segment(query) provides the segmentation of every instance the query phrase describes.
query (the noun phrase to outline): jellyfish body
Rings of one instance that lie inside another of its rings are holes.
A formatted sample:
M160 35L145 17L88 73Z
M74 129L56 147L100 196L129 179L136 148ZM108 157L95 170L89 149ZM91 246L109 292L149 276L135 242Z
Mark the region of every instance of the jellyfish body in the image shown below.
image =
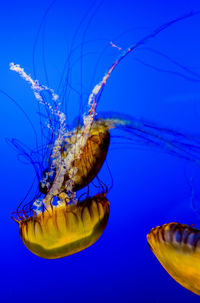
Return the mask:
M102 234L107 224L109 216L109 203L104 194L102 193L91 198L89 197L83 201L74 205L66 204L55 206L36 215L19 221L19 230L21 238L26 247L33 253L41 257L49 259L55 259L71 255L84 249L90 246L97 241Z
M106 158L109 146L110 140L110 134L107 124L102 120L96 120L92 125L86 142L79 157L80 151L75 149L73 152L73 161L72 166L77 169L73 179L72 190L75 192L83 188L89 184L97 175L103 164ZM71 136L67 138L62 148L61 155L62 159L67 159L72 147L80 137L85 135L82 132L81 128L76 128L78 129L73 130ZM65 191L66 187L66 183L70 178L68 169L66 171L64 177L63 183L61 187L61 191ZM47 187L45 186L42 187L40 181L39 187L41 192L45 194L47 193ZM53 183L54 180L51 181L49 177L47 177L48 183ZM44 172L48 175L48 170Z
M164 225L153 228L147 236L147 240L150 247L153 252L159 261L165 269L172 277L174 279L185 288L198 295L200 295L200 230L184 224L174 223L164 224Z

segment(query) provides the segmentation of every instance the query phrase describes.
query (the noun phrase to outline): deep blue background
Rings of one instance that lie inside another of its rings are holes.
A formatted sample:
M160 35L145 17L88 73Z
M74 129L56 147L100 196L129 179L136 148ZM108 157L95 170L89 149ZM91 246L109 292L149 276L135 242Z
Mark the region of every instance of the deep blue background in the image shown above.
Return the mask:
M146 148L140 150L134 148L134 144L129 145L122 139L111 145L107 160L113 176L114 186L108 195L111 206L111 213L106 231L96 244L84 251L69 257L58 260L44 260L30 253L23 244L18 233L18 226L10 217L31 184L34 174L32 167L21 163L17 158L17 153L5 142L5 138L18 138L29 146L34 146L34 135L25 117L9 99L1 94L0 126L1 186L1 209L0 213L1 231L0 269L0 302L138 302L158 303L179 302L184 303L200 301L199 297L180 286L171 278L158 262L147 245L146 235L152 227L172 221L200 226L200 220L191 203L193 193L197 205L200 205L199 195L200 167L178 158ZM47 84L44 72L45 62L50 86L56 90L62 73L63 66L72 43L75 30L79 29L74 42L74 52L69 61L72 66L71 82L73 87L80 92L84 102L90 89L99 81L119 54L118 50L109 45L110 40L124 49L163 23L193 10L200 9L200 1L110 1L105 1L98 7L99 1L92 5L92 1L57 1L44 19L43 15L50 2L46 1L1 1L0 14L0 88L16 100L32 120L39 135L39 122L37 113L37 105L29 85L13 72L9 71L9 62L19 63L29 73L33 75L33 53L35 57L36 78L43 84ZM117 111L152 121L165 126L191 133L199 133L200 101L200 87L198 82L190 81L181 76L183 72L167 60L143 47L130 55L119 65L109 80L100 101L99 111ZM160 51L195 71L200 71L200 15L174 25L149 42L146 46ZM80 97L72 91L67 100L67 116L71 121L77 116L80 103ZM109 186L110 178L105 166L99 175ZM33 46L41 19L44 26L41 31L34 51ZM138 59L153 66L149 67L136 60ZM93 79L93 72L95 67L96 73ZM81 54L81 42L84 46ZM180 71L180 76L173 74ZM85 13L85 19L80 23ZM164 72L169 69L174 72Z

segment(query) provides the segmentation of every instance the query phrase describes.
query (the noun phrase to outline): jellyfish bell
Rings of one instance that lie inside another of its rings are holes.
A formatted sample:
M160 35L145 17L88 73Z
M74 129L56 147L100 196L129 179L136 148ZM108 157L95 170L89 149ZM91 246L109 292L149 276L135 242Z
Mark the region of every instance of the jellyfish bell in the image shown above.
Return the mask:
M194 293L200 296L200 231L196 228L183 224L175 223L164 224L164 225L153 228L147 236L147 240L150 247L153 252L159 261L165 269L171 276L175 280L184 287Z
M16 214L19 219L15 219L19 225L19 232L22 240L26 247L33 253L43 258L49 259L53 259L65 257L81 251L95 243L103 233L106 227L108 221L109 215L110 204L106 197L106 193L101 193L92 197L88 197L76 204L71 203L71 204L66 203L66 201L60 200L56 206L51 205L49 208L37 213L33 211L33 215L29 217L20 216L20 213Z
M108 126L103 120L96 119L92 125L89 131L89 135L80 155L82 156L78 156L80 152L77 147L73 152L73 167L75 167L77 171L73 179L72 191L77 191L85 187L96 177L104 162L108 151L110 140L110 134ZM66 139L61 150L61 156L63 160L68 159L72 151L73 145L76 144L77 140L83 136L84 136L83 130L79 127L74 129ZM54 181L55 175L55 170L50 176L47 168L43 174L47 174L46 179L50 187ZM61 187L61 191L65 191L66 186L66 182L70 180L69 171L66 169L62 186ZM48 190L47 186L40 181L39 186L40 192L46 194ZM53 176L53 178L50 177Z

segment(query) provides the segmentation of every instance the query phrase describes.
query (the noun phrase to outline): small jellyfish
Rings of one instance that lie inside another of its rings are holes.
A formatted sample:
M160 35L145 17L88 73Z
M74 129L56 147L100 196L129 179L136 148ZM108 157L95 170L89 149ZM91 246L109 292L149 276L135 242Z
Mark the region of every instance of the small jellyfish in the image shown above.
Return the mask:
M33 253L43 258L50 259L54 259L64 257L78 252L90 246L98 240L104 231L108 222L110 205L104 193L100 193L92 197L88 197L82 201L75 204L68 204L66 197L60 196L61 200L58 201L56 205L51 204L48 209L44 208L40 212L32 210L32 216L26 216L25 212L20 213L20 212L13 214L13 218L19 225L19 232L22 240L26 247Z
M153 228L147 236L147 240L150 247L153 252L159 261L165 269L171 276L174 279L185 288L198 295L200 295L200 231L196 228L183 224L175 223L164 224L164 225Z

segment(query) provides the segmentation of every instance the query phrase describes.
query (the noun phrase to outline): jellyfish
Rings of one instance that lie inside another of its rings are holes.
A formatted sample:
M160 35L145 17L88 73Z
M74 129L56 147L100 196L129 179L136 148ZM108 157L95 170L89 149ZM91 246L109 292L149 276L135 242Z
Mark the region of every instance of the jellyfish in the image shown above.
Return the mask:
M78 202L76 205L72 204L68 204L67 197L60 196L56 206L52 205L48 208L36 213L32 209L32 216L28 217L25 213L20 214L19 212L15 214L16 218L13 217L15 221L19 224L19 232L22 240L26 247L33 253L43 258L50 259L55 259L71 255L87 248L97 241L104 231L108 222L109 214L109 203L104 192L91 197L88 197L82 201Z
M80 157L74 157L73 164L77 171L73 180L72 189L75 192L85 187L95 178L102 166L106 158L108 150L110 139L110 135L109 130L105 122L101 120L96 120L92 125L89 132L89 136L83 149ZM61 149L61 157L64 159L68 159L69 155L72 151L73 145L76 144L77 138L83 135L81 128L76 128L78 129L74 129L70 136L66 139ZM48 168L44 171L46 181L45 185L41 179L39 186L41 193L47 194L48 190L47 183L51 186L55 178L50 179ZM65 185L69 180L69 170L66 169L62 186L61 187L61 191L65 191ZM76 150L73 152L78 155L80 151Z
M164 224L164 225L153 228L147 236L147 240L150 247L152 251L161 264L174 280L175 280L181 285L195 294L200 295L200 231L196 228L183 224L173 222L173 223Z

